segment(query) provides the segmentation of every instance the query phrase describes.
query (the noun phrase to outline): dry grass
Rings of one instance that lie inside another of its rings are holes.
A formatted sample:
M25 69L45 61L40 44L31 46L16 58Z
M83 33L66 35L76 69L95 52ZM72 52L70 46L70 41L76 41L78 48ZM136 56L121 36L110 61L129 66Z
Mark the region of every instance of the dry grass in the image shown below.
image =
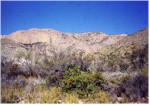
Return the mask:
M103 91L98 91L100 92L97 92L93 94L89 95L89 97L85 99L81 100L85 103L94 103L92 104L99 103L109 103L113 101L109 94Z
M38 85L40 86L36 86L34 89L34 91L30 92L32 93L27 94L24 96L25 102L26 103L59 103L59 101L61 97L61 93L60 88L56 87L53 87L49 88L44 85Z
M79 103L79 99L77 94L71 94L67 93L65 94L64 103L72 103L76 104Z
M5 86L2 85L1 98L2 99L1 102L4 103L18 103L21 98L23 95L23 88L18 88L14 86L9 85Z
M110 95L107 93L103 91L99 91L99 92L93 94L92 97L96 102L97 103L109 103L111 100Z
M49 89L41 89L43 90L39 93L40 99L39 98L40 102L41 103L59 103L59 101L61 98L61 93L60 88L56 87L53 87Z

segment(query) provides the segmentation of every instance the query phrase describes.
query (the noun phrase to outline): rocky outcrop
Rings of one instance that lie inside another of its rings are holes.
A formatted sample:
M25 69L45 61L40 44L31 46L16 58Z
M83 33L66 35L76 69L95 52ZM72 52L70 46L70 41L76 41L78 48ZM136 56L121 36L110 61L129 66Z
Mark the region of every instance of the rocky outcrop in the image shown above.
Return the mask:
M30 29L28 30L24 30L15 32L9 35L4 37L4 39L10 39L16 42L17 42L25 44L30 44L42 42L42 43L46 43L48 44L47 48L48 46L52 46L59 52L64 51L67 49L76 49L83 50L86 52L91 52L96 51L101 48L106 46L109 45L116 43L120 40L121 40L127 36L126 34L112 35L108 35L104 33L95 32L93 33L89 32L81 33L66 33L60 32L50 29Z

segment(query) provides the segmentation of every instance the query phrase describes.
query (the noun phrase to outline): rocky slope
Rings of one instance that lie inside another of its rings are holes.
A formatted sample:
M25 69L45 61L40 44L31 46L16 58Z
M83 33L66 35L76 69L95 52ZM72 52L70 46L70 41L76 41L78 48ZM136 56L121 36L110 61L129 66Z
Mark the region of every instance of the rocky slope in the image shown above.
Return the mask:
M60 32L50 29L30 29L28 30L18 31L13 33L9 35L4 37L4 39L10 39L16 42L17 42L25 44L31 44L40 42L45 43L57 50L58 52L65 51L66 49L70 51L71 50L83 50L86 52L91 52L96 51L101 48L106 46L109 45L116 43L120 40L126 37L128 35L124 34L114 35L109 35L102 33L95 32L95 33L88 32L84 33L64 33ZM47 45L46 47L47 51L49 49Z
M145 64L148 65L147 62L148 64L148 29L144 29L127 36L123 39L114 44L104 47L95 53L95 55L97 55L99 59L104 59L101 61L104 61L108 63L106 67L107 67L107 71L109 66L111 68L109 69L118 70L126 70L124 71L131 69L129 70L134 69L139 67L143 67Z
M109 35L102 33L92 33L88 32L84 33L64 33L49 29L31 29L24 31L18 31L11 34L7 36L3 36L1 39L1 74L2 94L2 102L6 103L9 102L18 102L22 101L31 103L31 97L27 98L28 96L32 96L33 92L32 88L34 89L41 85L42 87L44 86L48 87L54 84L57 86L61 86L61 82L64 78L65 71L72 67L80 67L81 72L95 74L92 72L101 73L105 80L104 88L100 91L108 92L113 98L114 102L126 103L131 102L148 102L148 29L144 29L129 35L122 34L118 35ZM16 91L21 91L17 89L23 89L24 93L23 96L16 93ZM40 89L37 93L36 89L34 94L42 94L43 93ZM38 104L36 95L32 100L37 100L34 102ZM52 92L47 95L53 94ZM75 73L73 70L71 73ZM49 85L47 85L47 80L48 82ZM47 98L48 100L51 98ZM69 69L72 70L76 69Z
M110 69L121 70L121 69L120 65L129 66L125 68L131 69L135 66L133 62L132 60L131 62L131 57L135 55L134 60L134 62L141 63L139 62L144 62L144 65L148 60L148 29L144 29L130 35L121 34L117 35L109 35L102 33L89 33L91 32L83 33L64 33L60 32L50 29L29 29L31 30L18 31L11 34L7 36L2 37L1 43L2 49L2 58L6 58L10 60L15 60L13 61L18 62L20 58L17 57L31 55L30 60L35 62L35 59L40 59L41 61L47 57L54 57L59 59L56 59L60 61L59 58L64 59L67 55L74 54L73 56L78 55L78 57L80 56L84 56L79 59L83 59L83 57L91 57L92 56L94 60L93 64L96 66L96 62L99 62L98 66L101 66L101 69L105 71L106 70ZM25 62L25 57L23 57L23 58ZM136 67L139 67L140 63L139 65ZM53 58L48 58L51 59Z

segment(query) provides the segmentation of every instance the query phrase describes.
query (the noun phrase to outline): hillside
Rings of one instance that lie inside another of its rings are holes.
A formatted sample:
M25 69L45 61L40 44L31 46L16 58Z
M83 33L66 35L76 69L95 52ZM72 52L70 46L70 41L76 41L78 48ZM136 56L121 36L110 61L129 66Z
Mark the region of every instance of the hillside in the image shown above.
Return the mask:
M69 33L60 32L55 30L49 29L34 29L24 30L18 31L6 36L1 37L1 67L2 97L2 102L5 103L147 103L148 101L148 29L141 30L129 35L124 34L112 35L108 35L104 33L100 32ZM50 94L54 94L53 96Z
M28 29L30 30L18 31L13 33L5 37L4 39L10 39L15 41L16 42L27 44L31 44L39 42L46 43L53 46L58 52L63 51L67 49L76 49L83 50L86 52L91 52L96 51L101 48L107 45L109 45L113 44L127 36L125 34L115 35L109 35L102 33L95 32L95 33L88 32L82 33L66 33L60 32L50 29Z

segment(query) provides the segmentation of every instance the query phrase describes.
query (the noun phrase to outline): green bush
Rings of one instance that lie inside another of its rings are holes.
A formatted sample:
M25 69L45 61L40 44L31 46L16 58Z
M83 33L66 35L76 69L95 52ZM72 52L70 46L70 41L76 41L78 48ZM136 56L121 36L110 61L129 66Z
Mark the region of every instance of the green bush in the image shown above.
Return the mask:
M65 72L64 78L62 82L62 91L65 92L76 92L79 96L80 98L84 98L88 96L88 94L90 94L96 92L96 90L98 90L102 89L102 88L104 84L104 80L101 74L99 73L98 73L82 72L79 66L75 66L75 67L70 68L67 70Z
M70 67L69 65L69 69L65 71L64 79L65 77L65 79L69 79L71 77L75 77L81 74L81 71L79 66L75 66L71 65Z

